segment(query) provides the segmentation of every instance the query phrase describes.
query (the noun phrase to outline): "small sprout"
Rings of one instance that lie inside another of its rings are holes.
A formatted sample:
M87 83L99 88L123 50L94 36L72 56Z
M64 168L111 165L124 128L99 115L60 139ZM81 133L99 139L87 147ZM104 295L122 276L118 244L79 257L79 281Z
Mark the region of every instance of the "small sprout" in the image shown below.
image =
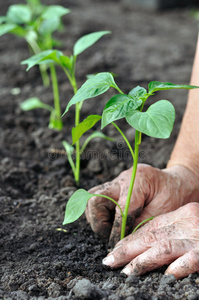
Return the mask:
M67 233L68 231L66 229L62 228L56 228L56 231Z

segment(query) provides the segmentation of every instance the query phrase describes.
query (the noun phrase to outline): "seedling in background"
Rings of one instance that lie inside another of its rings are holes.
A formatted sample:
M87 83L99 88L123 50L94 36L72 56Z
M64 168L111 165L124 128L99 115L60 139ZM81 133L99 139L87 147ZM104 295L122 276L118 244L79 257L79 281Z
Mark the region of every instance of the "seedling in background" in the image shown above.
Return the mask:
M75 74L75 70L77 57L80 54L95 43L103 36L110 33L110 31L101 31L97 32L91 33L80 38L75 44L73 48L73 55L69 56L64 55L61 51L55 50L50 50L44 51L38 54L33 56L26 60L21 63L28 65L27 71L28 70L36 65L49 64L51 72L52 81L54 97L54 107L47 105L41 101L37 98L32 98L25 101L20 105L23 110L29 110L37 108L42 108L46 109L50 111L50 118L49 127L56 129L61 130L63 125L62 126L60 103L59 92L55 66L61 67L66 75L73 89L74 96L77 91L77 83ZM95 132L90 136L86 140L80 149L80 138L77 131L80 121L80 114L83 101L79 101L76 105L75 114L75 128L73 131L73 144L75 144L75 148L65 141L64 140L63 145L66 151L69 162L73 171L76 183L79 184L80 170L80 157L85 148L89 141L93 138L99 137L108 139L103 133L99 132ZM86 126L86 132L90 126L91 129L99 119L99 116L97 116L97 121L90 118L82 123L82 131L84 126ZM76 156L74 164L72 157L74 151Z
M68 104L65 113L74 104L80 103L84 100L95 97L105 92L112 86L119 93L111 98L107 103L103 111L102 116L95 116L96 120L101 118L101 129L111 123L119 132L121 134L127 145L134 161L132 170L132 174L125 206L124 211L123 211L118 203L112 198L102 195L92 194L82 189L77 190L71 197L66 205L65 216L63 225L73 222L81 216L85 210L87 203L91 197L96 196L103 197L112 202L119 207L122 216L121 239L125 238L126 224L129 207L136 175L137 166L138 162L139 148L142 138L142 133L155 138L168 139L173 128L175 117L175 110L173 105L168 100L160 100L149 106L147 110L143 111L146 100L156 92L161 90L182 89L193 89L199 87L187 85L176 85L176 84L153 81L148 84L148 93L145 88L138 86L132 89L128 94L124 94L114 81L114 79L110 73L99 73L92 78L87 80L78 91ZM125 135L115 122L116 121L123 118L126 119L127 123L136 130L135 133L134 150L131 146L126 136ZM82 130L85 132L85 126L83 126L84 120L78 127L80 137Z
M51 49L56 46L60 43L53 38L52 35L54 32L62 28L62 22L61 18L70 12L70 10L66 8L59 5L49 5L49 6L41 4L40 0L26 0L27 4L19 4L11 5L8 9L6 16L0 16L0 36L9 33L14 35L25 39L28 45L31 54L37 54L44 50ZM49 86L50 82L47 72L47 66L48 65L44 64L40 66L40 70L43 82L45 86Z

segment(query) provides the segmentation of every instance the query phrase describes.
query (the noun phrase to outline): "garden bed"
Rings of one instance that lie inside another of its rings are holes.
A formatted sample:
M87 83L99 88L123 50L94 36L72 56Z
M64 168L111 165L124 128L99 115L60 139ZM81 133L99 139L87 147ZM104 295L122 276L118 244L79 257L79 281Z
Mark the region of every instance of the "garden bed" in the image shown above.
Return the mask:
M27 47L24 41L8 34L0 38L0 82L1 90L0 113L0 263L1 268L0 299L7 299L80 299L107 299L111 300L122 299L186 299L193 300L199 297L199 276L194 274L185 279L176 281L172 276L164 277L164 267L138 278L134 277L125 278L120 275L120 270L112 271L103 269L101 262L107 252L107 247L91 230L84 217L74 223L63 228L62 224L67 200L76 188L70 167L63 152L62 140L71 141L70 133L74 118L73 108L64 118L64 131L58 132L48 129L48 111L38 110L23 113L18 105L29 97L36 96L48 104L53 104L52 90L43 87L38 69L34 68L27 73L20 62L29 56ZM92 31L111 30L112 35L105 37L79 57L77 68L77 76L79 85L85 81L85 75L105 71L117 74L115 80L125 93L138 84L147 88L147 82L154 80L185 84L189 83L198 30L196 21L192 17L189 9L185 9L156 12L136 8L128 1L99 1L95 4L92 0L60 1L55 2L71 9L71 13L64 17L65 32L61 32L56 36L64 43L60 50L70 52L75 41L83 35ZM80 186L86 189L114 178L122 171L131 166L132 162L123 142L113 127L109 126L103 132L115 138L115 142L95 140L90 144L82 158L82 166ZM160 168L164 168L168 160L179 130L187 99L187 91L159 92L156 97L171 100L176 109L176 120L171 138L167 140L155 140L144 136L140 152L140 163L147 163ZM62 112L72 96L71 88L61 71L58 71ZM86 102L82 110L82 119L87 116L92 108L96 114L100 114L108 98L102 95L96 99ZM0 4L1 15L5 14L9 5L16 2L9 0ZM134 140L134 130L126 131L130 141ZM125 131L125 127L120 120L120 127ZM110 90L109 95L115 92ZM51 5L54 1L48 1Z

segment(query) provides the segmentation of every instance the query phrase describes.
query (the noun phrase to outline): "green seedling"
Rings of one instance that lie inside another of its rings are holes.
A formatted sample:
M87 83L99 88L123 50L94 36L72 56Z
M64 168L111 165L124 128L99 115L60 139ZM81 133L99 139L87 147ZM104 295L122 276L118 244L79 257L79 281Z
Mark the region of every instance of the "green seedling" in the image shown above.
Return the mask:
M9 33L14 35L25 39L27 43L30 50L31 54L37 54L44 50L51 49L59 44L52 36L54 32L62 28L62 22L61 18L70 12L70 10L66 8L59 5L49 5L49 6L41 4L40 0L26 0L27 4L19 4L11 5L8 10L5 16L0 16L0 36ZM47 66L44 64L40 66L41 75L45 86L49 86L50 82L47 72Z
M139 148L143 134L156 138L168 139L173 128L175 117L175 109L171 102L164 100L160 100L152 104L144 112L144 107L147 99L158 91L164 90L181 89L193 89L199 87L188 85L178 85L166 82L151 81L148 85L148 92L145 88L138 86L132 89L128 94L124 94L114 81L114 79L110 73L99 73L92 78L87 80L78 91L68 104L65 113L66 113L73 104L82 103L83 100L89 99L97 96L105 92L112 86L118 93L109 100L106 105L101 116L95 116L96 120L101 120L101 127L102 129L109 124L112 124L120 133L128 146L134 162L133 164L132 173L124 211L114 199L103 195L92 194L82 189L77 190L71 197L66 205L65 216L63 225L73 222L79 218L83 213L90 198L94 196L103 197L112 202L119 207L122 216L121 239L125 237L126 223L136 174L139 152ZM124 133L115 122L116 121L123 118L126 120L128 124L136 130L135 133L134 150ZM82 130L84 133L86 129L83 125L84 121L78 126L79 135L80 137Z
M26 60L21 63L28 65L27 71L28 70L36 65L49 64L51 72L52 81L54 97L54 107L47 105L41 101L37 98L32 98L25 101L20 105L23 110L29 110L37 108L42 108L46 109L50 111L50 118L49 127L58 129L58 130L62 129L62 124L59 93L58 85L55 66L61 67L68 79L73 89L74 96L77 91L77 82L75 74L77 56L94 44L103 36L110 33L110 31L101 31L97 32L91 33L80 38L75 44L73 48L73 54L69 56L64 55L61 51L55 50L50 50L44 51L38 54L33 56ZM80 170L80 159L81 155L89 141L93 138L99 137L108 139L105 135L100 132L95 132L90 136L86 139L82 147L80 147L80 136L78 135L78 131L80 120L80 114L83 101L79 101L76 105L75 112L75 127L73 130L73 144L75 144L75 148L65 141L62 143L65 149L68 157L69 162L73 171L76 183L79 184ZM89 126L91 129L99 119L98 115L95 120L91 117L84 121L81 125L82 131L85 125L87 131ZM74 152L76 157L74 162L72 156Z

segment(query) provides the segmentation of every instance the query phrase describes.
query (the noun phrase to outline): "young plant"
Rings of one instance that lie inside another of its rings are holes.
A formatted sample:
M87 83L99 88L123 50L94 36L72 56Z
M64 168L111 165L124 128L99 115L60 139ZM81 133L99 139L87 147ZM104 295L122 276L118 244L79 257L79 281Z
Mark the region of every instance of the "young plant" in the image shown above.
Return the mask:
M49 110L51 114L50 117L49 127L51 128L62 129L61 111L60 106L59 92L55 66L61 67L68 79L73 89L74 96L77 91L77 84L75 72L76 66L77 56L95 43L103 36L110 33L109 31L101 31L97 32L91 33L80 38L75 44L73 48L73 54L69 56L64 55L61 51L55 50L50 50L44 51L38 54L33 56L26 60L21 63L28 65L27 71L31 68L36 65L49 64L50 66L52 81L54 97L54 107L47 105L41 101L37 98L28 99L21 104L21 108L24 110L29 110L37 108L43 108ZM100 132L95 132L87 138L82 147L80 147L80 138L78 134L78 128L80 121L80 114L83 101L79 101L76 105L75 112L75 128L77 128L73 130L73 144L75 144L75 148L65 141L62 143L65 149L68 157L69 162L73 171L76 183L79 184L80 170L80 157L86 146L91 139L97 137L106 138L106 136ZM84 126L86 126L86 132L89 126L91 129L97 121L89 118L82 125L82 131ZM76 154L75 163L72 158L75 149L75 156Z
M40 0L26 0L27 4L19 4L11 5L8 9L6 15L0 17L0 36L9 33L20 37L25 39L27 43L30 50L31 54L37 54L44 50L51 49L59 43L52 37L53 33L58 30L62 27L62 22L61 17L70 12L70 10L66 8L59 5L50 5L48 6L41 4ZM44 64L40 66L41 75L45 86L50 86L49 78L47 72L47 66Z
M87 99L95 97L105 92L112 86L118 93L108 101L103 111L102 116L93 116L94 119L101 119L101 127L102 129L109 124L112 124L120 133L128 146L134 162L133 165L131 178L125 207L123 211L118 203L113 199L107 196L92 194L82 189L77 190L71 197L66 205L65 216L63 225L73 222L79 218L83 213L90 198L94 196L103 197L112 202L119 207L122 216L121 239L125 237L126 223L134 184L135 180L139 153L139 148L142 138L142 134L145 134L151 137L166 139L170 136L173 126L175 118L175 110L173 105L168 100L160 100L150 105L146 111L143 111L147 99L158 91L176 89L193 89L199 87L187 85L178 85L166 82L151 81L148 85L148 92L145 88L138 86L132 89L128 94L124 94L114 81L114 79L110 73L99 73L92 78L87 80L78 91L68 104L65 113L66 113L71 106ZM134 150L124 133L115 122L116 121L123 118L126 120L128 124L136 130L135 133ZM83 125L84 121L78 125L79 136L87 129Z

